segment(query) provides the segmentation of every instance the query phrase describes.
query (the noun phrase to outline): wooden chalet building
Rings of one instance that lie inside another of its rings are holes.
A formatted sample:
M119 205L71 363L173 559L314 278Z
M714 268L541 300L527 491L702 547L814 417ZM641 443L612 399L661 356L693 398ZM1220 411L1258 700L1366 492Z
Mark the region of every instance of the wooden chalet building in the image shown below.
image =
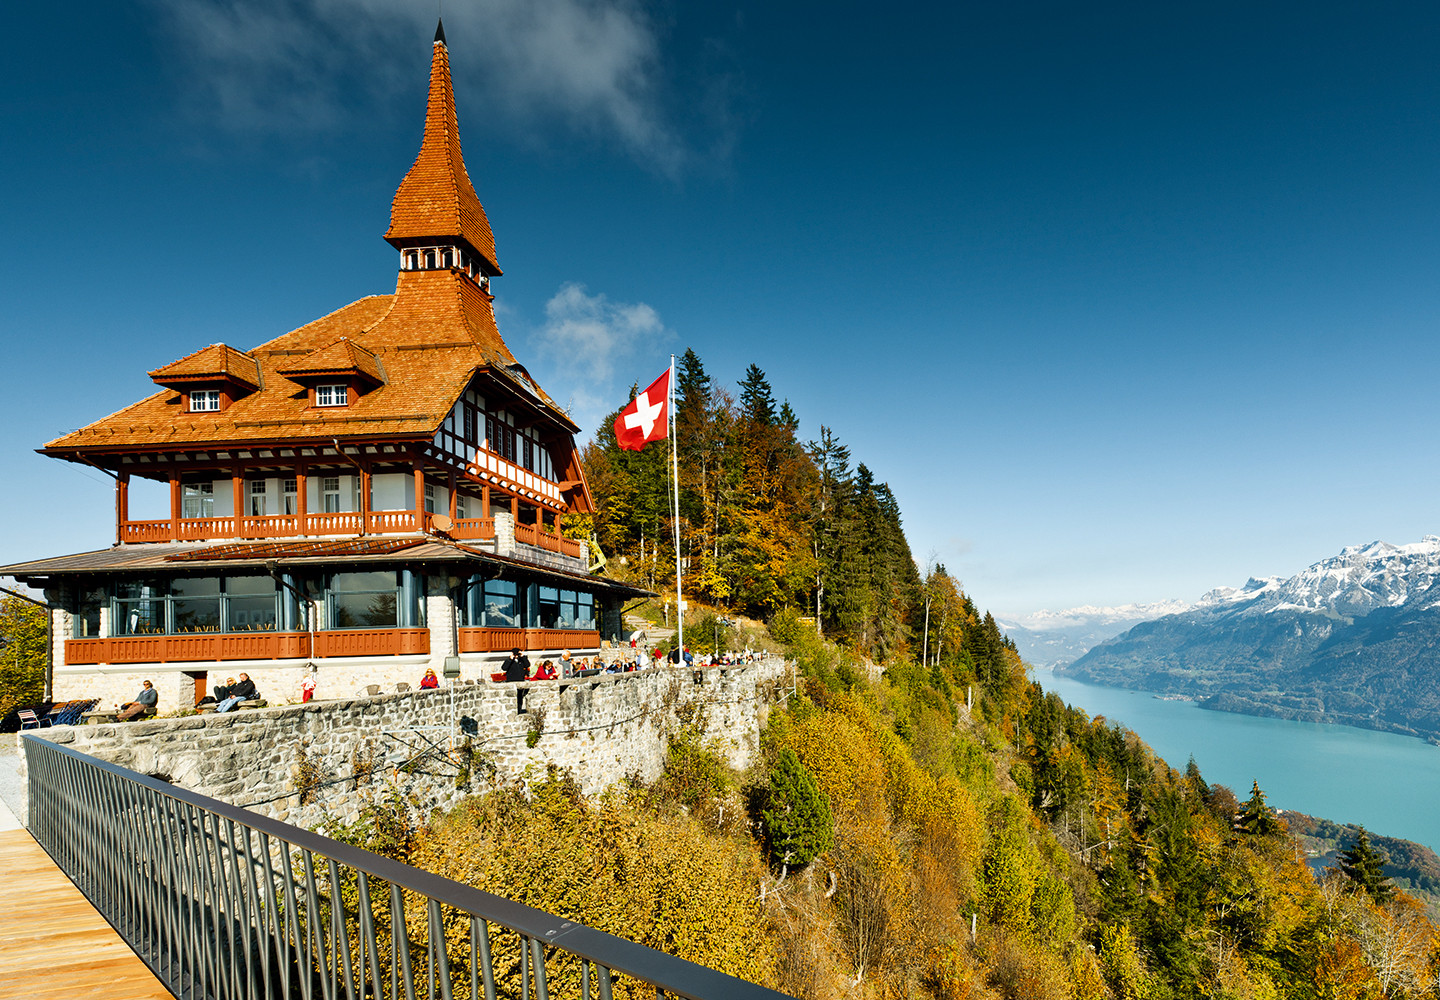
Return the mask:
M248 351L217 343L149 372L159 392L40 448L47 455L101 469L115 479L116 545L109 549L4 566L0 572L43 590L55 610L54 696L129 700L147 677L162 691L162 711L186 706L223 678L246 670L270 702L298 700L302 676L315 664L318 697L349 696L366 684L417 683L424 671L458 656L463 677L485 677L510 650L591 652L620 632L621 602L642 592L589 573L589 547L560 535L560 516L594 509L573 439L578 427L515 359L498 332L489 285L500 273L492 230L463 164L444 29L436 32L422 149L394 196L387 239L400 257L396 292L361 299ZM132 520L127 493L137 477L169 484L168 518Z

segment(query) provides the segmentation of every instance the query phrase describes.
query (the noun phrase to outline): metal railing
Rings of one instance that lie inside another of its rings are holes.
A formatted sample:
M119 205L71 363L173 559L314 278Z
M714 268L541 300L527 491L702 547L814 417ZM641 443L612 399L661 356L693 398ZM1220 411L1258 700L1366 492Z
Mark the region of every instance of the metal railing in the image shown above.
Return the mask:
M707 999L767 1000L783 994L146 776L25 734L30 833L172 993L181 998L317 1000L412 1000L545 999L561 996L610 1000L616 988L623 993Z

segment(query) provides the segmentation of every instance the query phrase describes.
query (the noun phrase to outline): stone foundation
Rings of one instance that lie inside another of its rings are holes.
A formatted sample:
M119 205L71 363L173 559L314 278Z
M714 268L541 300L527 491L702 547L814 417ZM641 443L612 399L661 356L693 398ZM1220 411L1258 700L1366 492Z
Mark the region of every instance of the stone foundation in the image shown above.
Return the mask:
M352 822L365 804L394 787L427 812L484 789L490 779L527 782L553 765L572 771L585 794L597 794L631 773L652 780L662 768L668 736L688 721L700 725L707 738L721 741L732 766L745 767L753 760L768 709L791 688L791 664L775 659L748 666L704 668L697 684L690 669L660 668L634 673L516 684L485 681L458 684L453 688L228 713L95 726L53 728L30 734L299 826L313 827L332 817ZM258 671L249 671L264 695L267 682ZM516 692L524 692L525 714L516 713Z

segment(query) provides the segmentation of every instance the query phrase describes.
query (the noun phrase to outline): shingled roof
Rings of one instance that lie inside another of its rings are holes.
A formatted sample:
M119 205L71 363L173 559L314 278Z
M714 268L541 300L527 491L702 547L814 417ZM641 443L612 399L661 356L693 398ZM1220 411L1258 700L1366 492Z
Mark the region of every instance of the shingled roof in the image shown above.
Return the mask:
M386 380L376 355L347 337L342 337L330 345L306 355L297 362L279 367L279 373L296 381L315 377L348 375L362 377L374 385L383 384Z
M431 439L476 373L485 373L542 412L567 434L579 428L521 369L499 333L490 293L458 267L399 271L395 294L366 297L246 352L215 344L150 373L160 384L178 387L153 394L111 415L44 445L42 452L69 459L132 450L241 445L278 439L328 441L336 436ZM444 34L438 34L433 54L429 104L421 153L395 195L390 242L438 242L457 235L494 265L493 236L461 160ZM315 407L294 379L309 374L350 374L370 380L375 386L345 407ZM248 389L221 411L189 412L179 389L208 379L238 381Z
M442 24L437 30L433 51L429 96L422 146L415 162L406 175L393 198L390 226L384 237L398 248L443 242L464 244L484 261L482 269L491 276L502 274L498 265L493 232L466 170L461 148L448 55Z
M255 358L222 343L215 343L148 373L153 381L167 387L212 381L224 381L236 383L250 389L258 388L260 384L259 368Z

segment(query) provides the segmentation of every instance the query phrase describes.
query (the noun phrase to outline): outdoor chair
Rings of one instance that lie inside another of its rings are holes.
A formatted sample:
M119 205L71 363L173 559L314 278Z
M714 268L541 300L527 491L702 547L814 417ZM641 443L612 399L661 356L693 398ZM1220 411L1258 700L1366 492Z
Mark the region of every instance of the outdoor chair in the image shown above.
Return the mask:
M75 725L80 724L83 713L92 710L98 703L98 699L88 699L84 700L73 700L65 704L60 712L56 713L52 711L52 720L55 725Z
M396 684L396 693L403 693L411 691L411 686L405 682L401 682Z
M32 728L40 728L44 726L53 726L53 722L48 715L44 717L40 717L33 709L19 709L17 713L21 722L21 729Z

